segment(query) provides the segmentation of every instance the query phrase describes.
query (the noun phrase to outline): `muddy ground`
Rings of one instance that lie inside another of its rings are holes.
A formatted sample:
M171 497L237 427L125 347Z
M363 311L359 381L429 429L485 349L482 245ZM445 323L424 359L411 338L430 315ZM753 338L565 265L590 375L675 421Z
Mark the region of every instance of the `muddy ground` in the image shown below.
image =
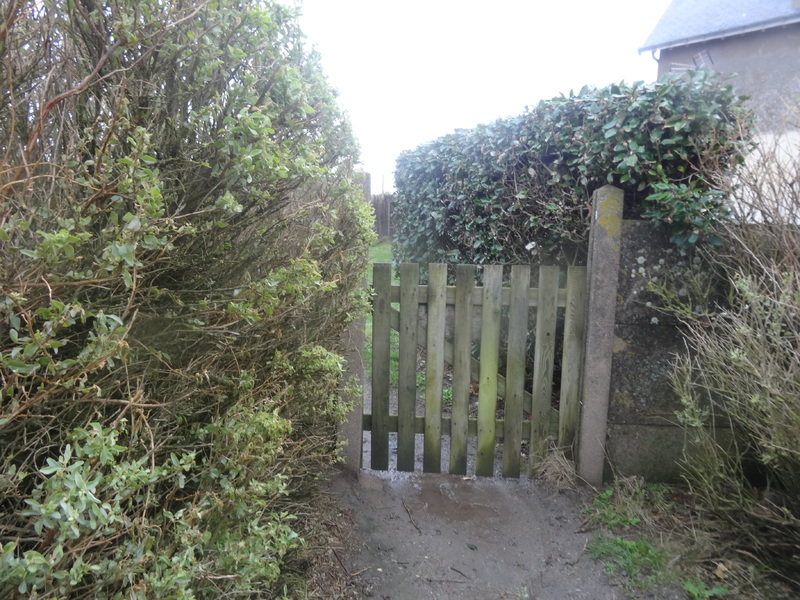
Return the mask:
M326 486L339 505L342 520L349 524L350 537L337 555L350 582L351 597L391 600L463 599L468 600L620 600L630 597L608 577L602 564L591 557L586 549L594 533L589 530L582 510L588 495L577 492L558 492L524 476L519 479L481 478L444 474L423 474L419 464L416 473L362 470L357 475L346 471L338 472ZM655 590L634 597L651 600L682 600L687 596L681 591Z

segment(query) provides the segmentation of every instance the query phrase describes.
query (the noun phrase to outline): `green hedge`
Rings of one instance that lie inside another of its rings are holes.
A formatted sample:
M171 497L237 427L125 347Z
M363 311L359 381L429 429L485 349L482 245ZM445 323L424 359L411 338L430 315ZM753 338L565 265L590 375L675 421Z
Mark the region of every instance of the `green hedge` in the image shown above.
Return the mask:
M354 170L356 143L313 54L307 50L293 10L267 0L63 2L7 2L0 40L0 75L5 83L0 111L0 596L4 598L82 598L169 599L299 596L301 591L283 588L286 558L299 550L309 484L336 456L336 425L347 405L341 393L342 362L337 353L341 332L367 305L361 289L373 223Z
M669 230L676 245L691 245L702 239L715 243L713 224L729 217L720 192L711 186L712 175L731 168L749 139L749 120L742 102L720 76L706 70L666 76L656 84L616 84L601 89L585 88L578 93L543 101L521 115L456 132L402 154L397 160L394 213L396 260L426 263L432 261L478 263L547 260L562 252L579 248L587 234L589 203L594 190L609 182L625 190L629 210Z

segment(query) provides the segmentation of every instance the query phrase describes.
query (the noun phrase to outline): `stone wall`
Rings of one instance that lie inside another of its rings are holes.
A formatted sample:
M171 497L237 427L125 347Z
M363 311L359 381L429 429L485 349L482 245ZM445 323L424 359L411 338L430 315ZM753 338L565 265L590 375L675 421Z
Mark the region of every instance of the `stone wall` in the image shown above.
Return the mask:
M675 354L686 350L677 322L652 308L657 298L647 289L652 278L664 280L672 271L688 268L688 259L670 243L666 234L653 228L652 223L645 221L623 221L619 272L607 427L605 479L617 475L641 475L653 481L671 481L679 476L679 461L683 447L683 432L679 427L675 414L680 408L680 403L670 383L669 375Z

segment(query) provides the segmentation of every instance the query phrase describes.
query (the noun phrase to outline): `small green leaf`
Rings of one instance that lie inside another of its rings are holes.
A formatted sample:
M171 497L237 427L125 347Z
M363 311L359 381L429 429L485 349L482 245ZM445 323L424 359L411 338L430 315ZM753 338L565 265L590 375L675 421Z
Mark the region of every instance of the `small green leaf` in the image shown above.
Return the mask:
M38 366L29 364L22 361L18 359L10 359L5 362L5 366L14 372L24 374L28 374L32 373L37 370Z

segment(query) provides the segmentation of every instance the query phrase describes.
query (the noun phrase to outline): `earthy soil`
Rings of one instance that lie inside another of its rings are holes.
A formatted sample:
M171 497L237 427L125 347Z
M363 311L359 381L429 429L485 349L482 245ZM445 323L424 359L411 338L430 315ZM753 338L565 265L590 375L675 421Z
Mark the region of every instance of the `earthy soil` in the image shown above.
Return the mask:
M577 508L576 498L543 489L530 479L507 480L413 473L362 471L358 477L342 473L331 479L330 488L340 500L343 513L352 521L354 529L350 547L342 551L342 561L361 596L392 600L438 599L446 598L475 599L608 600L625 598L623 592L609 581L601 565L585 553L591 534L581 532L582 516Z

